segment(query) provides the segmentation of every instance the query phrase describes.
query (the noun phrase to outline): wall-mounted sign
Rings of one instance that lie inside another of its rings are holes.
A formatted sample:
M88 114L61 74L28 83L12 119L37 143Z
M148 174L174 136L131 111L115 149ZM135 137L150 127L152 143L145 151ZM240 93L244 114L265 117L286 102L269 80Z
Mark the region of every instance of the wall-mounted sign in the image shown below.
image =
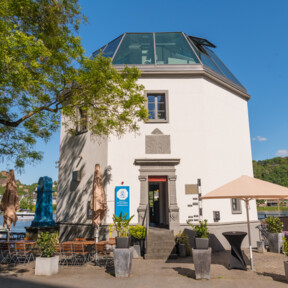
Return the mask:
M198 194L198 188L197 184L186 184L185 187L185 193L186 195L193 194Z
M122 215L124 215L126 212L127 214L127 220L130 216L130 194L130 187L128 186L116 186L115 189L115 215L118 216L119 216L122 211Z

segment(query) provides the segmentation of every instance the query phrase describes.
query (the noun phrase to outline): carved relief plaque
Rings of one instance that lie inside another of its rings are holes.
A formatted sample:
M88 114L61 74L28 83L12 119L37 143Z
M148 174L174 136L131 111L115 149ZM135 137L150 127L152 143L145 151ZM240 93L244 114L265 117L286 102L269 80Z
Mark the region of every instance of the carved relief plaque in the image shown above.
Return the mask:
M171 153L170 136L171 135L163 135L160 134L156 135L149 135L145 137L145 153L148 154L169 154Z

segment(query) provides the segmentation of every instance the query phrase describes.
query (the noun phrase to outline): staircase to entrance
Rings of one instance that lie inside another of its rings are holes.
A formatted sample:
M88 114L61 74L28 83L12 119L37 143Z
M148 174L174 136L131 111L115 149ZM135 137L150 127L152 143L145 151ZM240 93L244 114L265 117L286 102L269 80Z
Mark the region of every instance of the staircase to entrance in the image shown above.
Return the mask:
M176 250L175 246L174 235L173 230L172 230L150 227L149 232L147 236L147 242L146 253L144 256L145 259L173 259L177 258Z

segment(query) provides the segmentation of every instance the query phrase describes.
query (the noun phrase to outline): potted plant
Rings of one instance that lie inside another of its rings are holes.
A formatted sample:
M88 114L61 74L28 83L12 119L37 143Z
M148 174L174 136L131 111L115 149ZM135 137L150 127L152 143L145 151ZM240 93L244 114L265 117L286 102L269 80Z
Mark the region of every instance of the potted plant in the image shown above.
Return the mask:
M279 253L280 253L282 245L283 245L283 234L282 230L283 224L278 217L270 216L266 218L265 219L265 223L267 227L268 232L269 232L268 236L269 248L270 252Z
M55 233L51 234L47 231L46 233L42 232L37 240L37 244L39 248L40 252L40 257L36 257L35 270L35 275L50 275L57 274L58 272L58 268L59 256L54 255L56 251L58 240L57 234Z
M286 237L283 237L283 243L282 250L284 255L288 256L288 242ZM288 282L288 261L284 261L284 266L286 279Z
M209 237L208 239L209 232L208 234L207 220L205 219L203 223L203 221L199 221L199 225L195 225L191 224L188 220L187 222L196 233L195 242L195 248L198 249L208 249L209 243Z
M135 252L139 257L144 255L144 242L146 238L146 229L144 226L140 225L135 225L137 226L133 226L129 227L129 232L132 238L133 245Z
M185 232L179 231L179 233L175 235L175 239L178 255L181 257L191 256L191 248L189 238L187 234Z
M118 215L120 216L113 215L113 221L114 225L113 229L115 230L117 234L116 241L116 248L129 248L130 246L129 226L130 221L131 221L134 216L134 215L127 219L127 214L126 212L123 216L122 213L122 212Z

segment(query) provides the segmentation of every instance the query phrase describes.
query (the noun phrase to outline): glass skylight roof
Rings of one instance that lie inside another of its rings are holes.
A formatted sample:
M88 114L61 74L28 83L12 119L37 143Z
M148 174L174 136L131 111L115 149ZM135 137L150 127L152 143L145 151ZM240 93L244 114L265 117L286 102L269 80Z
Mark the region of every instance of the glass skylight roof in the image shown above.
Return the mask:
M215 72L239 85L243 87L236 77L231 72L210 48L215 48L217 47L206 39L190 36L182 32L164 32L160 33L126 33L121 35L106 45L102 47L93 53L91 57L96 57L99 53L103 53L103 56L112 58L112 65L155 65L159 66L164 65L186 65L201 64L211 69Z

